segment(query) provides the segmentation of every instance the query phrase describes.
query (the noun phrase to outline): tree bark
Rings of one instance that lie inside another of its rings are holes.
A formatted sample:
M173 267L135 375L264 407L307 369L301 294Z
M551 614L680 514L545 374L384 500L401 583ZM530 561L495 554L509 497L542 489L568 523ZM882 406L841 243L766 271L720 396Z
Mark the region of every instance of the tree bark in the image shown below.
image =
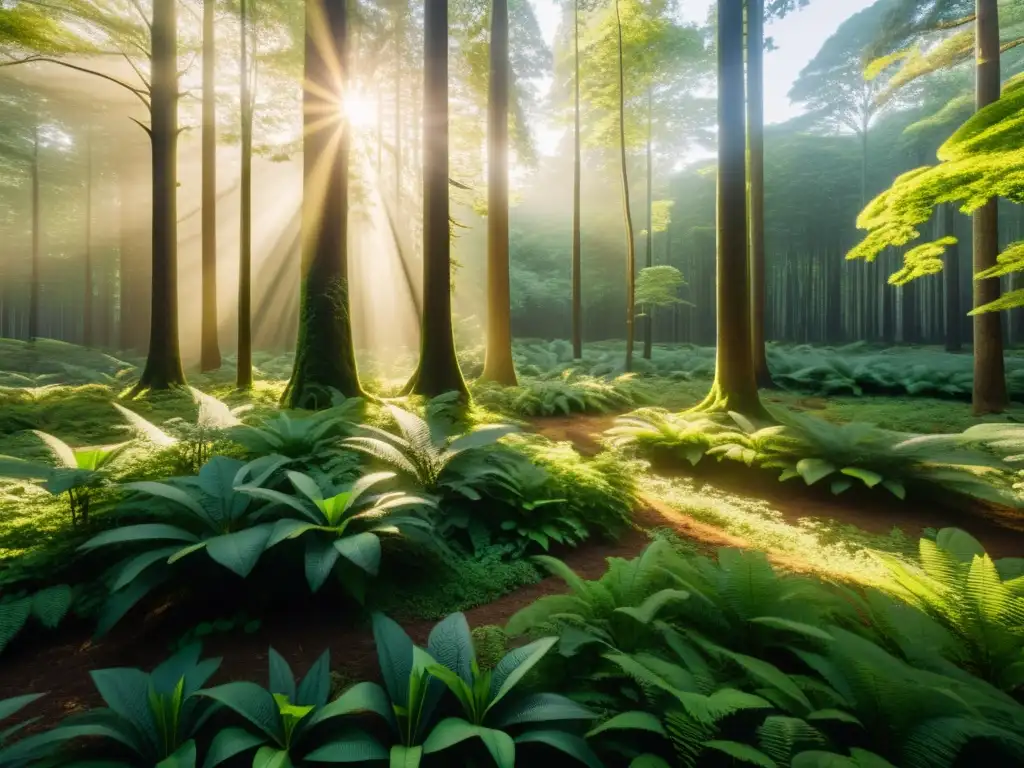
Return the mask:
M163 390L186 384L179 353L177 290L177 174L178 98L176 0L154 0L153 6L151 68L151 127L153 187L152 216L152 293L149 350L141 379L132 390L132 395L148 390Z
M759 387L772 387L773 383L767 361L765 346L765 243L764 220L764 78L763 62L764 42L764 0L747 0L747 131L749 174L749 233L751 300L751 339L756 380Z
M626 348L625 371L632 371L634 341L635 337L635 292L636 270L635 241L630 203L625 136L625 122L624 67L622 29L619 0L615 0L615 7L618 38L619 109L619 134L623 207L627 250L626 257L626 286L627 290L626 307Z
M718 0L718 137L717 232L717 340L715 381L707 398L697 407L701 410L732 410L755 417L766 417L767 413L759 399L751 346L751 312L747 226L746 154L744 100L743 0Z
M961 329L962 315L959 280L960 270L960 256L958 243L946 248L945 264L943 273L945 281L945 349L950 352L960 352L962 346ZM944 236L956 236L956 206L952 203L947 203L942 207L944 230Z
M974 377L972 403L974 415L1003 412L1008 404L1003 353L1001 313L987 312L974 316ZM980 110L1000 98L1000 51L998 9L997 0L976 0L976 109ZM992 199L973 214L973 262L974 274L996 265L998 250L998 222L997 199ZM996 300L1000 294L1000 280L996 278L974 281L974 308Z
M572 285L572 331L573 359L582 359L582 297L581 274L581 153L580 108L579 45L579 0L574 0L574 161L573 194L572 267L571 277Z
M517 382L512 352L509 259L508 160L509 44L507 0L492 0L491 19L488 118L488 195L487 342L482 379L514 387Z
M83 333L82 340L83 346L88 348L94 345L93 316L93 273L92 250L92 165L93 161L92 152L92 127L90 123L87 127L85 153L86 151L86 180L85 221L85 254L83 292Z
M343 94L337 92L338 64L346 76L348 36L345 0L306 0L305 77L310 86L304 89L304 190L302 210L302 276L298 338L293 373L281 401L291 408L323 408L331 405L331 388L349 397L362 395L356 364L350 318L347 240L348 230L348 177L350 129L338 106ZM334 50L324 50L323 39L331 40Z
M200 367L203 372L219 369L222 363L218 336L217 279L217 188L216 155L217 132L215 78L215 0L203 0L203 62L201 150L202 156L202 210L201 214L202 268L202 291L200 357Z
M653 266L653 171L652 146L652 90L648 86L646 154L646 204L647 232L645 260L645 265L648 269ZM650 360L652 356L653 307L646 307L644 315L644 334L643 359Z
M423 307L420 361L406 389L431 398L454 390L467 397L468 392L456 358L451 315L451 265L449 216L448 11L447 0L425 0L424 23L423 152Z
M237 316L237 344L236 387L241 390L250 389L252 384L251 272L252 230L251 214L252 188L252 133L253 127L252 100L248 48L249 7L248 0L240 0L240 115L241 119L240 220L239 281Z
M39 331L40 299L40 213L39 142L39 128L37 123L34 130L31 175L31 219L32 223L31 270L29 299L28 340L33 341L37 338Z

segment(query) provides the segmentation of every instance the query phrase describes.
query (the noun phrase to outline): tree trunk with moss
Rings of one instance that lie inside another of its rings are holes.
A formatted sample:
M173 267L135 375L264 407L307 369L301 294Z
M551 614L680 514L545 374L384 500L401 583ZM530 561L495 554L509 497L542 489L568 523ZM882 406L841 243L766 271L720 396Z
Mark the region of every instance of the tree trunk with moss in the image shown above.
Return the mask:
M747 129L749 176L749 229L751 300L751 331L756 381L759 387L772 387L773 383L767 361L765 346L765 291L764 168L764 73L763 64L764 42L764 0L747 0L748 29L747 36Z
M85 215L85 254L83 276L83 331L82 344L87 348L93 346L94 342L93 307L93 293L92 224L93 193L92 184L92 127L90 122L86 134L86 165L85 184L86 188Z
M482 379L507 386L515 386L517 382L512 352L509 259L508 165L508 104L509 92L508 9L507 0L492 0L488 116L488 204L487 217L488 239L487 278L487 342Z
M310 86L304 89L304 192L302 208L302 250L299 330L292 376L281 398L286 407L318 409L330 406L332 388L346 397L363 395L358 376L351 328L347 250L348 218L348 172L350 133L338 105L343 94L337 92L338 62L345 73L347 46L346 3L342 0L306 0L305 77ZM323 50L322 39L313 33L323 29L323 37L332 42L334 50Z
M446 0L425 0L424 19L423 163L423 305L420 360L406 390L431 398L452 391L469 396L456 356L451 315L451 267L448 174L449 157L448 92L448 9Z
M744 0L718 0L718 138L717 227L717 342L715 379L708 397L696 408L703 410L732 410L754 417L766 417L766 412L759 399L751 343L751 314L746 201L746 141L744 106Z
M619 2L615 0L615 6L618 41L619 109L619 136L624 226L626 235L626 287L627 291L626 304L626 348L625 371L632 372L633 358L633 349L635 338L635 314L636 253L629 190L625 133L625 119L624 68L622 27Z
M1003 412L1008 404L1003 353L1002 320L1000 312L987 312L973 316L974 353L973 414L978 415ZM998 7L997 0L976 0L976 109L980 110L1000 98L1000 52ZM975 274L996 265L998 250L998 216L997 199L991 199L973 214L973 270ZM975 308L994 301L1000 297L1000 282L998 278L974 281L973 294Z
M218 335L217 276L217 232L216 223L217 201L216 146L217 137L215 75L215 0L204 0L203 9L202 131L201 136L202 170L201 233L202 295L200 351L200 367L203 372L219 369L222 363Z
M653 175L652 130L652 92L649 86L647 97L646 171L646 217L647 231L645 261L645 265L648 269L653 266ZM649 361L652 357L653 331L653 307L645 307L644 321L643 358Z
M177 170L178 98L176 0L154 0L151 33L151 117L150 136L152 147L153 196L152 205L152 292L149 348L146 363L140 380L131 391L133 395L146 390L165 390L185 383L179 349L177 291Z

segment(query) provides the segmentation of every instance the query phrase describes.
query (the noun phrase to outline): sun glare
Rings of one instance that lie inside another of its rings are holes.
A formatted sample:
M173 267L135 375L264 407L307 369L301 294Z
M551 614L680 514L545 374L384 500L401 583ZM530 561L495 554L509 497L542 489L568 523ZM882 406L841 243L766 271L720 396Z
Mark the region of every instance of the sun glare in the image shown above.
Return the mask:
M377 104L371 95L359 90L352 90L342 99L342 109L345 117L355 129L365 129L371 127L376 121Z

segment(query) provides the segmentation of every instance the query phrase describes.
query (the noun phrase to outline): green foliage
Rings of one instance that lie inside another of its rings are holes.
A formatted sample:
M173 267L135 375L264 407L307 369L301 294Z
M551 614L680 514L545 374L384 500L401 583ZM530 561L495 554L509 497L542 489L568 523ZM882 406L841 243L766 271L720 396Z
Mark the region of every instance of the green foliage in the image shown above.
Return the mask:
M681 304L691 304L679 298L677 292L680 287L686 284L682 274L677 268L666 265L659 265L645 268L641 270L637 278L635 300L647 312L650 308L665 307Z
M109 467L127 447L127 443L113 446L73 449L57 437L34 429L34 434L45 443L57 465L36 463L9 456L0 456L0 477L42 480L42 487L56 497L63 493L68 493L68 506L72 523L88 522L92 490L106 484L109 480Z
M408 533L414 530L430 532L431 522L414 515L395 516L391 513L398 508L433 508L433 501L399 491L371 494L372 490L395 477L394 472L369 473L346 487L324 487L305 474L287 470L287 475L296 495L290 495L260 486L258 481L251 486L241 486L236 489L251 497L269 502L268 514L280 508L289 516L279 518L271 525L262 545L263 552L285 541L301 538L305 541L305 574L311 591L317 592L342 560L355 567L355 575L346 580L346 586L358 596L363 595L363 577L378 575L381 558L381 534Z
M288 460L278 456L267 456L246 464L234 459L216 455L203 467L197 477L178 478L163 482L144 481L125 484L125 489L143 495L128 503L139 505L155 521L120 527L96 535L79 548L88 551L103 547L124 545L144 550L127 558L117 568L110 587L110 595L99 620L98 633L104 634L147 594L170 577L175 563L196 552L204 551L211 559L239 576L246 577L256 565L275 529L274 522L259 522L260 506L251 494L241 491L265 482Z
M504 387L487 382L475 383L471 389L475 401L485 408L515 417L545 416L578 413L606 413L620 411L644 402L649 396L642 384L632 374L623 374L612 379L590 376L570 370L566 370L550 378L525 379L516 387Z
M981 438L969 430L959 434L917 435L895 432L860 423L836 424L804 414L772 412L779 425L759 427L738 414L730 413L732 424L715 421L702 414L676 414L655 410L637 413L619 420L610 433L614 443L685 459L694 465L706 455L742 462L746 465L781 470L780 482L800 477L809 486L826 480L833 494L841 494L858 483L869 489L879 487L903 500L910 487L939 489L1009 505L1017 504L1010 490L1010 478L999 459L974 447Z
M28 624L30 618L45 628L53 629L63 620L72 604L73 596L71 588L66 585L55 585L32 593L20 592L0 595L0 655L7 646Z
M19 746L19 752L11 753L7 748L12 742L13 737L20 731L38 720L38 718L32 718L12 725L8 724L1 727L0 734L0 768L23 768L53 749L44 745L36 748L23 748ZM17 714L21 710L40 699L44 694L26 694L0 700L0 724Z
M262 623L260 619L250 619L243 611L232 617L202 622L193 627L170 645L170 651L176 652L197 642L201 643L205 637L216 634L225 634L241 630L244 634L251 634L259 630Z
M282 412L263 418L258 424L234 426L227 435L254 455L278 454L300 462L307 462L326 453L334 441L349 432L352 418L361 411L363 403L359 398L351 398L336 406L313 413L298 415Z
M8 748L6 758L11 759L23 758L45 748L84 738L91 738L88 750L95 761L111 760L129 754L135 764L157 765L170 758L178 758L171 765L194 765L196 750L195 737L209 715L209 702L196 696L201 687L220 666L220 659L200 660L200 647L193 645L179 652L147 674L141 670L125 668L98 670L91 673L94 685L107 707L72 716L53 729L28 737Z
M390 467L414 482L428 493L441 496L456 494L475 500L480 498L478 487L500 473L501 469L488 461L483 449L493 445L504 436L518 430L514 426L498 424L487 425L469 433L458 435L448 435L448 419L440 416L424 418L389 404L388 411L398 427L399 435L365 424L359 426L360 436L343 439L344 445Z
M1024 559L1015 558L993 561L975 539L961 529L947 528L938 532L934 541L923 537L920 541L920 564L917 568L883 552L875 554L889 570L895 582L897 595L938 624L936 628L921 619L914 625L897 621L886 622L885 627L908 657L920 662L933 652L1010 693L1024 686Z

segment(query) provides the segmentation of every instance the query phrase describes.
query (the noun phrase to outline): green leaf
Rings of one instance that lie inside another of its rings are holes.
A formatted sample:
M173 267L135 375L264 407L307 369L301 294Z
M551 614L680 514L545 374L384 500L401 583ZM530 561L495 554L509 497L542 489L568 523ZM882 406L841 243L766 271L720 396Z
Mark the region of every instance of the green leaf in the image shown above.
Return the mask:
M340 555L337 549L333 545L334 539L325 536L310 536L306 538L304 564L305 574L311 591L315 593L321 588L336 566Z
M826 460L815 458L805 458L797 462L796 466L796 470L808 486L812 485L820 480L836 471L836 467Z
M317 707L323 707L327 702L330 692L330 655L329 650L325 650L317 659L309 669L297 689L295 700L299 705L313 705Z
M130 543L153 540L162 540L192 542L196 542L200 539L194 534L182 528L166 524L154 523L127 526L100 533L81 545L79 549L84 551L111 544Z
M150 704L150 676L141 670L132 668L114 668L91 671L90 675L96 688L107 707L125 719L140 733L155 741L157 737L157 727Z
M409 707L409 682L413 669L413 643L403 629L394 621L381 613L374 613L372 617L373 631L381 673L390 699L398 707L405 708Z
M307 475L293 471L287 471L286 475L296 490L316 505L324 501L323 495L319 487L315 481Z
M186 508L202 520L208 520L208 515L199 502L185 491L181 489L168 484L151 481L130 482L121 487L127 490L135 491L164 498Z
M244 718L257 727L265 734L279 744L284 743L284 731L278 705L271 693L254 683L248 682L233 682L212 688L199 691L197 695L204 696L219 702Z
M904 485L898 481L892 480L883 480L881 485L892 493L898 498L902 500L906 499L906 491Z
M668 588L659 591L649 596L638 606L634 607L630 606L616 608L614 612L623 614L631 617L641 624L650 625L655 619L659 611L666 606L671 604L686 601L690 596L690 592L683 590Z
M831 493L834 495L840 495L851 487L853 486L851 480L841 479L832 482L830 486Z
M845 467L840 470L845 475L861 480L867 488L872 488L883 481L883 476L873 471L858 467Z
M309 728L326 720L351 714L370 713L376 714L386 721L393 729L397 727L391 700L386 693L378 684L370 682L361 682L349 688L339 697L314 711L307 724Z
M207 541L206 550L212 559L243 578L249 575L263 553L272 529L272 525L266 524L211 538Z
M857 718L850 714L841 710L828 708L810 712L805 718L810 721L821 720L827 721L831 720L859 725L862 725L861 721Z
M534 743L545 744L566 754L590 768L603 768L603 763L584 740L578 736L570 733L554 730L532 730L515 737L515 744Z
M982 556L986 555L985 549L976 539L966 532L957 528L943 528L937 533L935 541L939 547L953 555L962 563L970 564L975 556Z
M389 752L375 738L361 730L353 729L344 732L323 744L305 756L303 761L338 763L364 763L369 761L384 760L389 758Z
M340 555L370 575L377 576L381 557L381 545L379 537L371 532L363 532L352 536L348 536L334 540L333 545Z
M776 768L777 763L758 749L750 745L734 741L711 740L703 743L704 748L714 750L725 754L741 762L757 765L763 768Z
M659 756L651 754L643 754L633 759L629 764L629 768L673 768L669 763Z
M266 737L255 735L243 728L232 727L224 729L217 733L211 743L202 768L213 768L223 762L241 753L265 743Z
M142 553L130 559L125 563L110 590L115 592L127 586L144 571L154 564L161 562L167 562L168 558L180 551L181 547L174 546L165 548L161 548Z
M96 638L104 635L135 605L153 589L164 581L167 577L167 572L161 569L145 571L128 585L109 596L100 613L95 632Z
M389 756L390 758L389 768L419 768L422 759L423 751L423 746L413 746L409 747L402 745L396 745L391 748Z
M282 694L292 701L296 700L296 685L294 676L290 667L287 662L276 650L271 647L268 654L269 678L269 690L271 694Z
M288 751L270 746L263 746L257 752L252 763L252 768L292 768L292 762Z
M72 602L72 589L67 585L56 585L41 590L33 595L32 606L32 613L43 626L51 629L56 627L65 616Z
M0 602L0 653L7 645L23 628L31 612L33 602L31 597L26 597L11 601Z
M472 665L476 657L471 633L464 614L460 612L451 614L433 628L428 639L427 650L438 663L455 673L460 679L469 684L473 681Z
M189 739L177 749L174 753L157 764L156 768L195 768L196 762L196 745L194 740Z
M832 640L832 636L827 632L815 626L800 622L779 617L769 616L750 618L751 623L755 623L775 629L791 632L813 638L826 641Z
M586 720L596 718L595 713L567 697L552 693L537 693L521 697L505 704L487 724L499 728L527 723L538 723L569 720Z
M460 718L447 718L436 725L424 742L423 747L424 754L430 754L442 751L470 738L477 737L481 739L499 768L514 768L515 758L515 743L511 736L501 731L472 724Z
M12 716L25 707L44 696L46 694L26 694L19 696L0 700L0 722Z
M488 710L494 707L541 659L558 641L558 637L550 637L540 639L524 647L513 650L504 657L494 669L492 678L490 700Z
M588 739L605 732L617 730L641 730L657 734L667 738L667 734L659 718L648 712L640 711L629 711L617 715L592 729L586 735Z

